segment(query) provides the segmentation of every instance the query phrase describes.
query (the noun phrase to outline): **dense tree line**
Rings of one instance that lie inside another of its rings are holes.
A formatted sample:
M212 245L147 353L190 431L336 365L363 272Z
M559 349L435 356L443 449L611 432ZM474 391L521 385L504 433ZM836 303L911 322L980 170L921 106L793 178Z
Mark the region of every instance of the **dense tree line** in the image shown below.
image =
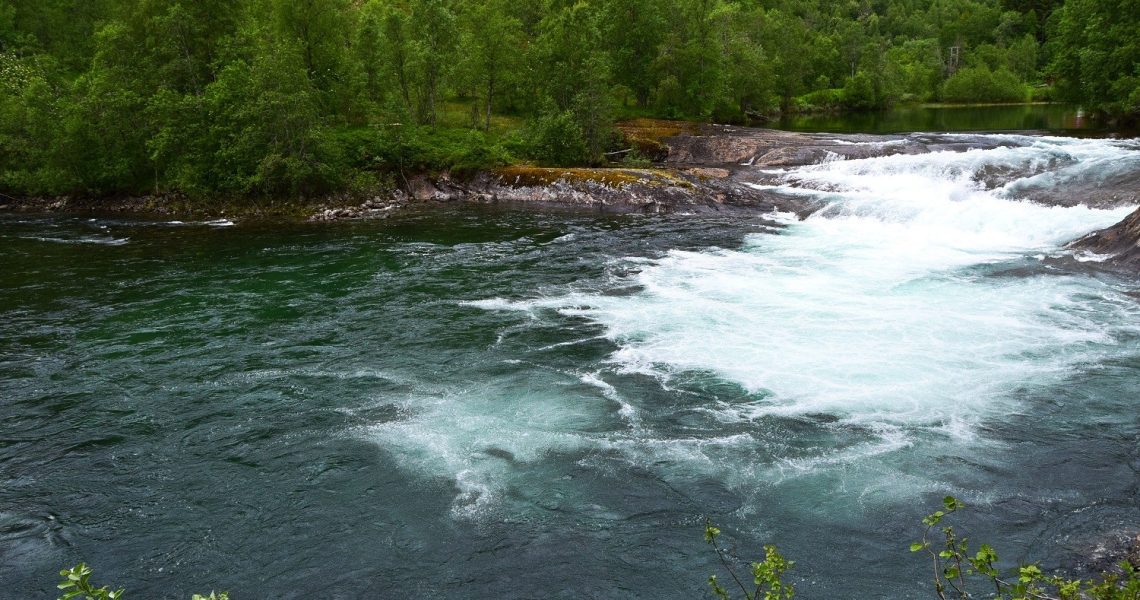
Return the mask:
M368 192L411 170L482 167L519 157L552 163L596 163L615 142L611 124L620 115L742 122L759 121L779 112L819 109L868 110L908 101L1016 101L1053 95L1119 114L1135 114L1140 104L1140 7L1135 0L656 0L16 0L0 0L0 190L10 194L109 194L179 191L193 195L307 195L346 190Z

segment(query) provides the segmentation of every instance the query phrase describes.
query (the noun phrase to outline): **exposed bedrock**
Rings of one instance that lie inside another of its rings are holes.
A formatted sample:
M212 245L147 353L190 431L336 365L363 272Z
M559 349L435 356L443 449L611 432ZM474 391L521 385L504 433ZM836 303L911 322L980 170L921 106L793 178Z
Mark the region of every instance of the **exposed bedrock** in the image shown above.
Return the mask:
M1132 269L1140 269L1140 208L1116 225L1080 238L1070 244L1071 249L1084 250L1097 254L1111 256L1109 260L1114 264Z
M548 168L528 166L506 167L462 181L447 176L417 177L408 182L407 194L394 203L461 201L627 213L791 212L804 217L822 207L818 195L790 193L788 189L797 185L784 177L787 169L834 160L853 160L889 156L1011 148L1009 156L983 158L978 164L957 162L962 176L972 179L980 188L997 191L1008 198L1055 206L1087 205L1098 209L1140 205L1140 164L1109 160L1092 170L1061 147L1053 154L1015 152L1017 147L1033 144L1032 138L1020 136L953 134L866 135L798 133L767 129L645 120L636 120L619 125L630 149L658 160L651 168ZM388 206L362 205L358 208L323 213L313 218L386 217Z
M670 148L665 163L676 165L721 165L767 167L790 167L818 163L831 157L858 158L896 154L915 154L929 151L924 145L901 136L807 134L765 129L707 125L701 127L698 135L679 135L663 141Z
M618 213L654 213L793 212L800 214L812 212L815 208L803 198L755 189L745 185L728 169L703 167L667 168L644 168L571 169L526 167L508 167L465 182L457 182L444 178L413 183L415 199L429 201L450 201L457 200L514 205L581 208Z

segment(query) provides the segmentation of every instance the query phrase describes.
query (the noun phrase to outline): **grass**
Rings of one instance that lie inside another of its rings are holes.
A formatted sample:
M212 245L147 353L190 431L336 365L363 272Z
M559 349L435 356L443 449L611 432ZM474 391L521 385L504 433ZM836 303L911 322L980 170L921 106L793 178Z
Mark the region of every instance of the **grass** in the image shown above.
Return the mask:
M437 117L437 125L442 128L467 129L478 129L482 130L485 123L485 112L472 100L455 99L441 104ZM497 139L522 130L526 124L524 119L516 116L493 113L491 120L491 125L487 135ZM473 106L477 113L473 115Z

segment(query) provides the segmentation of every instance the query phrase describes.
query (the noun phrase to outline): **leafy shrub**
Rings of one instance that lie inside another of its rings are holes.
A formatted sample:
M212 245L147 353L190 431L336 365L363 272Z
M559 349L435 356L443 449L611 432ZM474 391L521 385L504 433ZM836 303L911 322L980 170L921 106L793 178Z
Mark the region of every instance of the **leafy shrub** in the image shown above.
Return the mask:
M1126 560L1120 564L1120 573L1106 574L1098 580L1068 579L1060 576L1044 574L1037 564L1023 565L1004 575L996 565L999 559L993 547L984 543L971 555L968 541L946 522L950 515L964 508L964 503L948 495L943 501L943 508L925 517L922 522L926 527L921 540L910 545L910 552L924 552L930 556L934 566L934 594L940 600L968 600L983 596L980 592L987 589L985 596L1005 600L1140 600L1140 569ZM745 600L791 600L794 596L794 586L783 582L783 576L795 565L780 554L775 546L765 545L765 560L751 565L753 591L736 573L725 552L717 543L721 531L706 518L704 535L706 543L712 546L732 581L731 587L739 588ZM713 592L720 600L729 600L732 596L715 575L707 580ZM943 535L940 543L933 540L936 529Z
M375 127L346 128L338 131L332 136L344 163L340 168L374 172L381 183L393 179L386 174L405 175L422 171L450 171L462 175L511 163L511 154L503 145L494 141L481 131L434 128L426 126L392 124ZM350 192L354 181L348 180Z
M1056 90L1053 86L1045 85L1038 86L1034 86L1030 88L1030 101L1035 102L1052 102L1056 100Z
M942 86L942 100L949 102L963 103L972 102L1018 102L1025 101L1027 96L1026 86L1011 72L1004 67L994 71L984 66L968 67L961 69L949 78Z
M90 581L93 570L83 562L75 567L60 571L60 576L64 578L56 587L63 593L58 600L121 600L124 595L125 589L111 590L106 586L96 588ZM219 593L211 592L209 596L194 594L191 600L229 600L228 593L224 592Z
M860 71L852 77L847 78L842 93L843 106L853 110L873 110L881 107L872 79L865 71Z
M355 198L367 198L386 195L394 190L396 186L394 179L390 173L381 173L367 170L351 169L345 179L345 192Z
M828 88L826 89L820 89L798 97L796 101L797 110L804 112L814 112L831 111L836 110L843 106L844 102L844 92L843 88Z
M794 562L788 561L781 555L774 545L765 545L765 559L761 562L755 562L751 564L752 583L755 587L754 591L749 592L749 587L742 582L729 562L724 552L716 542L721 531L712 524L710 520L706 519L705 530L705 541L714 548L723 566L727 570L736 586L740 589L745 600L793 600L795 592L794 586L783 582L783 575L794 566ZM730 600L732 596L719 582L714 574L708 578L708 582L714 594L721 600Z
M449 168L453 174L463 177L469 176L477 172L506 165L512 162L510 153L502 146L490 142L482 132L473 131L467 133L464 143L460 144L448 158Z
M565 166L586 164L591 160L584 135L573 113L569 111L553 112L542 114L528 129L528 156L545 166Z
M980 544L977 552L971 555L967 539L959 535L952 525L945 524L946 518L964 507L962 502L948 495L943 502L943 510L936 511L923 519L926 529L921 540L910 545L911 552L925 551L933 561L935 593L940 600L951 598L967 600L976 596L969 591L974 588L994 589L994 597L1004 600L1140 600L1140 572L1126 560L1120 564L1124 576L1109 574L1099 581L1085 581L1045 575L1037 564L1021 566L1011 573L1003 575L996 566L999 557L993 547L987 544ZM940 550L936 547L931 535L939 525L943 538Z
M89 581L93 571L84 562L71 569L60 570L60 576L65 578L56 587L63 592L58 600L70 600L78 598L86 600L118 600L123 597L124 589L110 591L107 586L97 588Z

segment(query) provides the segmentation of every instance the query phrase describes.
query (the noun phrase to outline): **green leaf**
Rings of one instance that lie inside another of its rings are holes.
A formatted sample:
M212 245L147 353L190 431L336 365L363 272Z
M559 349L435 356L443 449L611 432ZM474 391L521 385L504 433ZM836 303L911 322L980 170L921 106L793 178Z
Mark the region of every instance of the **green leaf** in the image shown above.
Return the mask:
M910 551L912 552L916 552L921 550L926 547L925 546L924 544L920 542L915 542L917 543L912 543L910 546Z
M1030 565L1019 568L1019 580L1023 583L1029 583L1039 578L1042 574L1039 568L1035 565Z
M712 544L721 533L721 530L712 524L711 520L706 519L706 525L704 534L706 543Z

